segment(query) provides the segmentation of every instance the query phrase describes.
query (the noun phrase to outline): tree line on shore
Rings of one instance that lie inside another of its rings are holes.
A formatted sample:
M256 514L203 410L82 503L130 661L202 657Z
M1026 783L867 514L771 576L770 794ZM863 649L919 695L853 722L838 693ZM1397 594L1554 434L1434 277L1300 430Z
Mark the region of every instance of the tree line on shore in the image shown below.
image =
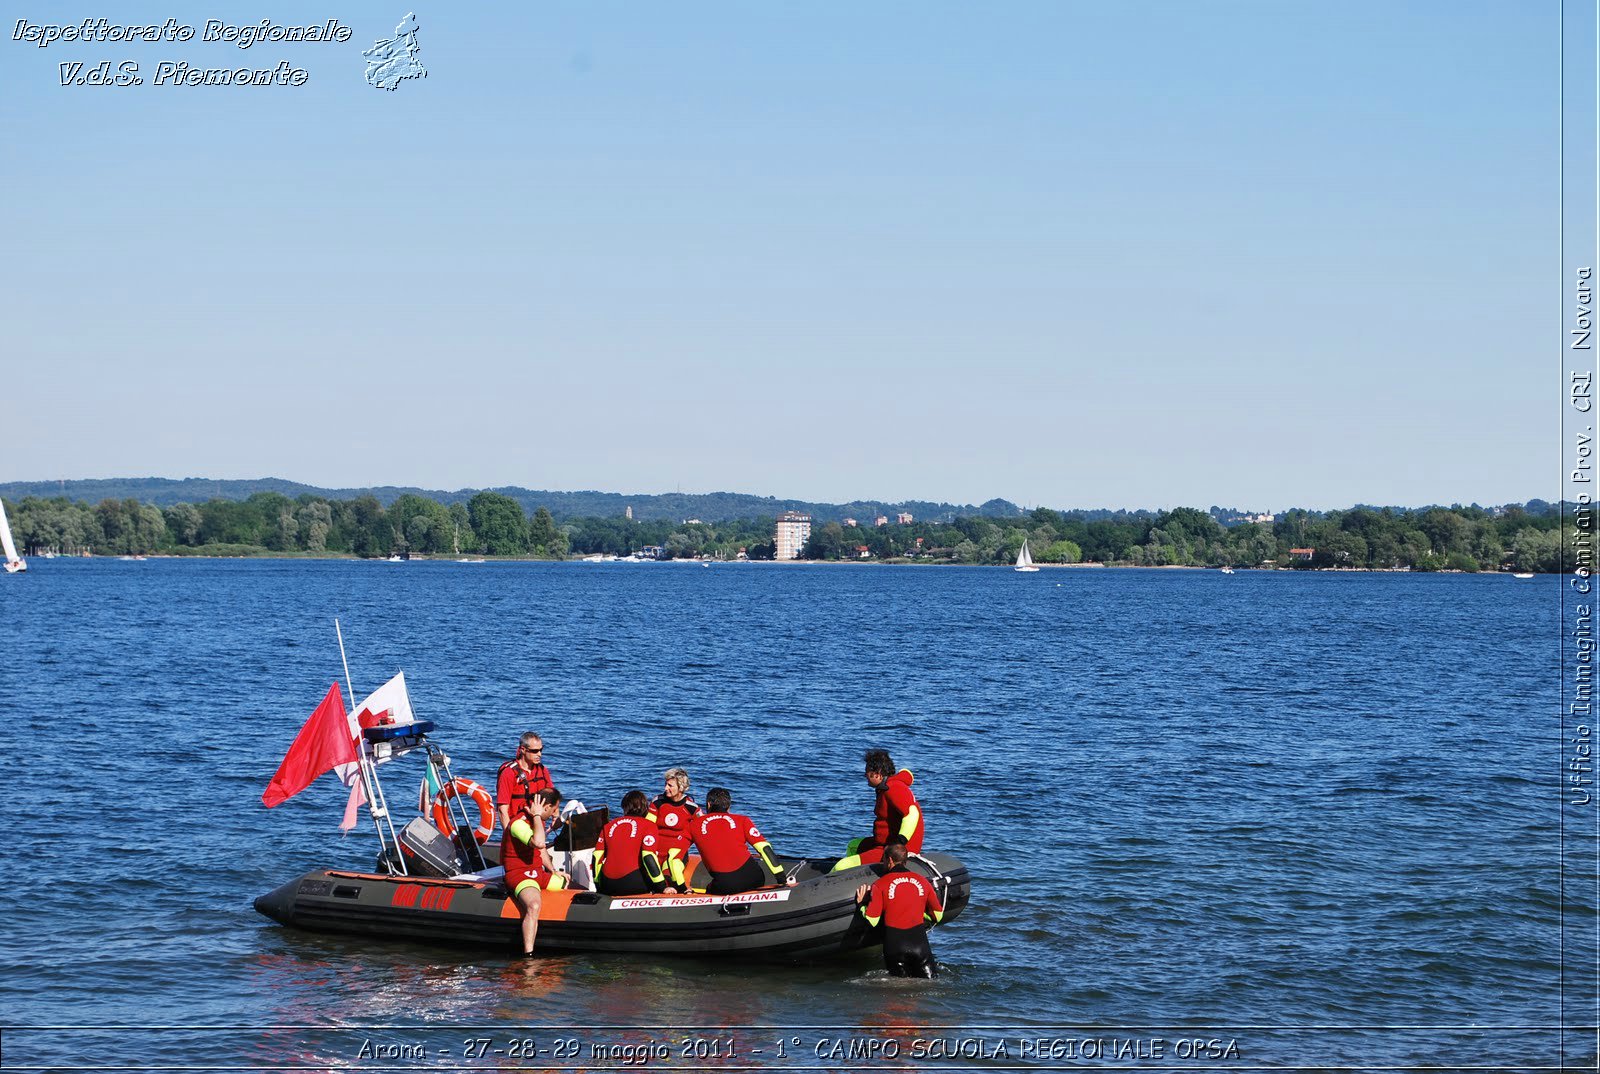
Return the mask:
M530 514L543 505L557 518L610 518L630 514L634 519L675 522L682 519L769 519L785 511L802 511L822 521L910 512L919 518L948 520L967 515L1019 516L1024 511L1014 503L996 497L979 505L924 501L854 501L838 504L730 492L641 494L577 490L538 490L515 486L445 490L408 486L329 488L277 478L242 479L166 478L149 477L0 482L0 494L9 503L28 497L61 497L89 503L130 499L164 508L183 502L200 503L213 499L242 501L257 493L274 492L296 500L305 495L330 501L373 495L386 507L408 493L447 505L466 503L480 491L495 492L517 501Z
M1536 513L1518 504L1495 509L1475 507L1430 508L1416 511L1363 508L1323 512L1291 510L1268 522L1243 522L1225 526L1209 512L1181 507L1154 515L1126 515L1109 519L1090 519L1042 508L1018 519L970 517L924 528L915 525L860 529L828 523L814 531L801 556L824 559L862 556L918 555L955 563L992 564L1013 562L1025 539L1035 562L1067 564L1085 562L1141 566L1342 568L1362 569L1559 571L1565 545L1569 563L1577 532L1593 533L1593 512L1562 521L1558 507L1541 503Z
M815 560L858 560L1001 564L1013 562L1025 539L1036 562L1164 566L1556 571L1571 566L1579 535L1594 536L1594 509L1562 515L1557 506L1537 501L1524 506L1289 511L1270 521L1223 525L1213 514L1191 508L1103 517L1041 509L1012 519L977 515L948 521L866 526L827 522L815 525L800 558ZM542 505L529 514L515 499L487 491L454 505L407 493L385 507L371 494L344 500L264 492L240 501L220 499L158 507L129 498L90 504L67 499L28 497L7 506L17 543L29 554L345 555L382 558L393 554L480 555L561 559L574 555L628 555L647 548L659 558L773 558L773 518L675 522L607 517L556 518Z

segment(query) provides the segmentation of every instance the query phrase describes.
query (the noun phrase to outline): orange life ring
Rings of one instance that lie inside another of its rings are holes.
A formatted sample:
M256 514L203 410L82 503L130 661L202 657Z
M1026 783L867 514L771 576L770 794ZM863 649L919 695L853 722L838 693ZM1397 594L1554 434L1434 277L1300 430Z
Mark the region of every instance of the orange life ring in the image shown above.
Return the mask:
M457 830L448 807L449 799L463 795L470 796L478 807L479 823L472 833L479 843L485 843L493 833L495 818L492 796L480 785L471 779L456 778L442 788L432 801L432 812L435 825L444 834L453 836Z

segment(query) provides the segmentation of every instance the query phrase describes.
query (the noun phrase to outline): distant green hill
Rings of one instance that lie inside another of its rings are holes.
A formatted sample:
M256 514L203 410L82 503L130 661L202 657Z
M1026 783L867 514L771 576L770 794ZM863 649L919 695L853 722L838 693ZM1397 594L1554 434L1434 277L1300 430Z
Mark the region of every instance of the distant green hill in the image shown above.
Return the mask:
M183 502L199 504L215 499L242 501L257 493L272 492L295 498L304 495L343 500L371 494L387 507L404 494L416 494L445 504L464 503L479 491L493 491L517 500L529 513L544 505L557 518L621 516L631 506L634 519L680 521L692 518L709 522L776 515L789 510L807 512L819 521L837 521L853 516L869 523L875 515L909 512L919 521L945 521L966 516L1018 517L1023 511L1011 502L996 498L978 506L920 501L858 501L846 504L829 504L734 493L629 495L596 491L552 491L507 487L445 491L411 487L323 488L275 478L235 480L140 478L0 483L0 496L12 501L31 496L97 503L106 499L130 499L164 508Z

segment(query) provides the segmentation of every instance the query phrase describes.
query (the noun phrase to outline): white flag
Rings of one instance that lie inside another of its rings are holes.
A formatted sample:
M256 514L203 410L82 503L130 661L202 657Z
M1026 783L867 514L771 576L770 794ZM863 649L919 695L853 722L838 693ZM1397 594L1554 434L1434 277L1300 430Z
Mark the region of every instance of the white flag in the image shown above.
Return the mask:
M351 709L348 718L352 735L359 738L362 725L373 726L380 724L411 724L415 721L402 671L373 692ZM346 786L353 786L359 779L359 767L352 764L335 770Z

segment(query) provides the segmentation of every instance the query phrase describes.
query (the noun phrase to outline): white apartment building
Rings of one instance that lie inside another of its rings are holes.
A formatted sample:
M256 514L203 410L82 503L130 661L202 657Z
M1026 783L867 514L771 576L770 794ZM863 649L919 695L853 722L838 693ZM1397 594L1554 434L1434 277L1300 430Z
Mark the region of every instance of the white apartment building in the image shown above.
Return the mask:
M775 547L775 560L796 560L808 540L811 532L812 519L809 515L788 510L776 520L774 537Z

